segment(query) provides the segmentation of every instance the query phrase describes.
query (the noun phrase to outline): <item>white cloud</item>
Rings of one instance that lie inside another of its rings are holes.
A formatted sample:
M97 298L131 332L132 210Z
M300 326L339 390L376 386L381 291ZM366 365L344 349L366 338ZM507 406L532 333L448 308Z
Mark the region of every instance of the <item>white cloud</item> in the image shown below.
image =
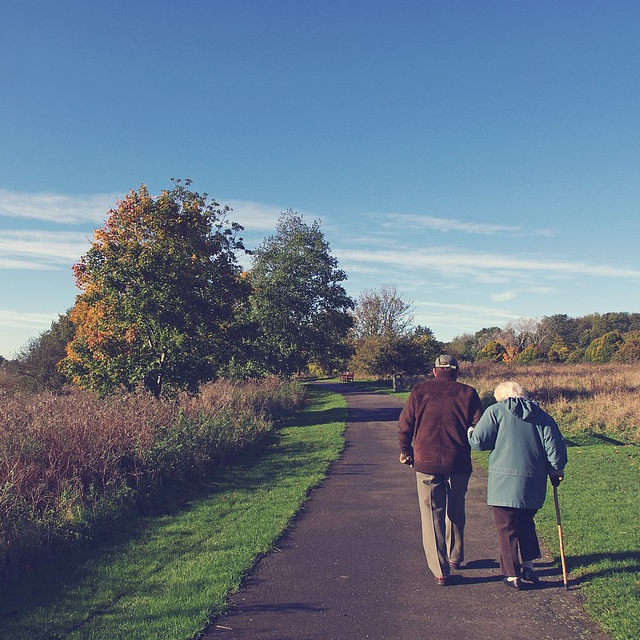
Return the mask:
M383 214L395 224L401 224L415 226L444 232L457 231L473 234L481 234L490 235L501 232L516 233L521 232L521 227L517 226L510 226L487 223L479 223L467 222L455 219L440 218L429 216L424 216L412 214L401 214L391 213L389 214Z
M44 330L49 328L52 322L57 319L60 314L56 313L29 313L19 312L12 310L0 309L0 326L24 329Z
M444 303L429 301L424 301L415 304L418 308L428 307L446 311L447 314L454 313L464 314L466 316L475 316L479 315L491 317L504 317L515 318L520 317L509 313L502 309L477 305L473 305L457 303Z
M266 232L269 234L275 233L275 229L279 218L285 209L270 205L255 202L236 200L228 203L232 210L229 216L231 221L239 222L248 232Z
M121 197L110 194L79 195L75 196L49 193L32 193L14 192L0 189L0 216L27 219L34 219L63 224L71 224L87 222L101 223L107 218L107 213Z
M592 264L581 262L550 260L544 257L525 258L500 254L480 253L473 253L450 247L431 247L423 251L383 251L341 250L336 252L341 261L372 263L410 269L430 269L449 274L470 275L477 278L483 275L503 275L511 273L515 277L519 274L543 274L554 277L560 274L632 279L636 280L640 279L640 270L604 264Z
M509 290L503 292L491 295L490 298L495 302L504 302L512 299L517 296L517 291L513 290Z
M88 250L90 243L90 237L86 233L72 232L29 231L17 230L13 231L3 230L0 234L0 268L25 269L47 269L62 265L67 265L77 260Z

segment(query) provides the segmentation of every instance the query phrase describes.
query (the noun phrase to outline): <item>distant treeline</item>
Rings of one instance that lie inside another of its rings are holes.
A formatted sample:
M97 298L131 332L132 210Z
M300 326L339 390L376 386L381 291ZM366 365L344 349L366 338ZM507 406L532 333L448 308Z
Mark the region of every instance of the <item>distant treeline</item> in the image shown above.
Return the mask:
M591 362L597 363L612 362L634 362L640 360L640 313L612 312L603 314L595 313L574 319L562 313L537 319L521 319L502 328L496 327L485 328L473 334L458 335L446 347L461 358L469 361L482 360L497 362L515 362L524 364L536 362L551 362L568 363Z

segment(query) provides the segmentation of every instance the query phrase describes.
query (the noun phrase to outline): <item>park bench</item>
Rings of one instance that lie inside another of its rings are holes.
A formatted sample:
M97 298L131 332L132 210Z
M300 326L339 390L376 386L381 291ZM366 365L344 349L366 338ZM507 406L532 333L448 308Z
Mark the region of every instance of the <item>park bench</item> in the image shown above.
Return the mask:
M346 371L348 372L343 372L340 376L340 381L343 382L353 382L354 380L354 372L352 372Z

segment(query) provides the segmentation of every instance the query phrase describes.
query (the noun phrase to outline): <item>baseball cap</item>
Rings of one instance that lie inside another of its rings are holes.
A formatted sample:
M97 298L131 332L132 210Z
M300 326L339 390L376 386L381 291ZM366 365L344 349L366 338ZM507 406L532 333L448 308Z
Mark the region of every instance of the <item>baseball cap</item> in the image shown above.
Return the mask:
M439 355L435 362L435 368L447 368L456 369L458 368L458 364L456 360L453 356L447 355Z

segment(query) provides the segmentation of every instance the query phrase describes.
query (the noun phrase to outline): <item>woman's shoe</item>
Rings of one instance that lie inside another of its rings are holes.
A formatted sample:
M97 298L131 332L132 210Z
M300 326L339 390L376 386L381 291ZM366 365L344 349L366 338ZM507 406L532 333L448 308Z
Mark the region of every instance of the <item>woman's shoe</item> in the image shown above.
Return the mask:
M509 580L507 577L503 578L503 583L510 588L520 591L522 587L520 579L518 578L513 579Z
M522 569L521 576L523 580L530 582L536 585L541 581L537 575L534 570L528 567L523 567Z

